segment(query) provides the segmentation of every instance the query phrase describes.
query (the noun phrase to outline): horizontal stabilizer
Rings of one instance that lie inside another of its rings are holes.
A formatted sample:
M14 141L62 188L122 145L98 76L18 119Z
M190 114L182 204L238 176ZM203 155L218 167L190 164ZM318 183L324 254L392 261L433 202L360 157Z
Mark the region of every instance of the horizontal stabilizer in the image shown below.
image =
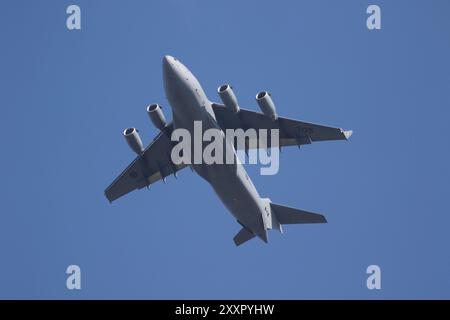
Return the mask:
M247 241L252 239L255 236L252 232L245 228L242 228L236 235L233 239L236 245L237 246L238 246Z
M327 223L326 219L323 215L315 213L289 207L271 203L270 206L277 219L280 224L296 224L317 223Z

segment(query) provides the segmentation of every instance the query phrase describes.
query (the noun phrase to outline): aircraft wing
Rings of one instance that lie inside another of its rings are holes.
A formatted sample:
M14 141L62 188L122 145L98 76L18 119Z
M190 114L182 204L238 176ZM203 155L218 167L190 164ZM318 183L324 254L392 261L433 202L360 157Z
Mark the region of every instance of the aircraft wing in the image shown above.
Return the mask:
M231 129L236 129L240 128L244 130L251 128L255 129L258 133L258 129L279 129L279 146L303 145L318 141L337 140L346 140L352 135L352 130L344 131L343 129L305 122L282 117L278 117L278 121L273 121L262 113L248 110L241 108L239 113L236 114L221 104L212 103L212 107L217 121L222 130Z
M105 195L110 202L136 189L140 189L149 185L161 179L165 179L166 176L173 174L185 167L187 165L175 165L171 160L171 155L172 143L170 139L170 134L174 125L170 124L167 129L166 133L160 132L152 142L146 148L142 155L138 156L105 190Z

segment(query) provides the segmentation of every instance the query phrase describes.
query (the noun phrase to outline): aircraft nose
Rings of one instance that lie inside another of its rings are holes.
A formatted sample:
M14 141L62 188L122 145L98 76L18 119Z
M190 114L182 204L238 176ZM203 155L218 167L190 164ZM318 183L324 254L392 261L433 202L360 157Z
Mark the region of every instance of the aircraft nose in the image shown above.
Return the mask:
M172 70L174 69L176 60L175 58L169 55L165 55L163 58L163 66L164 70L168 70L166 71Z
M173 57L169 55L165 55L163 58L163 79L165 91L167 96L169 96L173 93L174 89L177 85L178 81L176 80L178 79L177 72L177 67L175 63L177 61Z
M168 55L165 55L163 58L163 73L165 78L172 78L175 73L175 60L172 56Z
M169 63L173 62L174 58L173 57L169 55L165 55L163 58L163 62L164 66L166 64L171 64Z

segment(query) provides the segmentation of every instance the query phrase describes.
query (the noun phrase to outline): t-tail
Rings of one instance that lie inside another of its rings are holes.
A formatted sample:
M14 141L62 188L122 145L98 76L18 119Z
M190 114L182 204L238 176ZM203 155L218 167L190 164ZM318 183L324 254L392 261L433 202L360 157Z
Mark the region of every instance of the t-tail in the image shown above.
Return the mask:
M236 235L233 239L237 247L238 246L249 240L257 236L267 243L267 230L271 230L273 229L278 230L283 233L282 225L287 224L298 224L321 223L327 223L326 217L321 214L306 211L294 208L273 203L269 198L263 198L264 208L263 219L265 228L264 232L256 234L244 226Z

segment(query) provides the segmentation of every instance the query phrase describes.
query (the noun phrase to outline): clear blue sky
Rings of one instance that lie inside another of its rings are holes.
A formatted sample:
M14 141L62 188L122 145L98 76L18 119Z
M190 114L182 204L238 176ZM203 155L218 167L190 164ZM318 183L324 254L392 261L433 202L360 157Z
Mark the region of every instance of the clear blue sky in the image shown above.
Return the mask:
M0 97L2 134L0 224L0 298L340 298L450 298L450 208L449 204L450 158L450 1L319 1L2 1L0 13ZM355 132L349 142L329 142L282 150L279 175L260 177L257 165L247 168L261 195L283 204L324 213L330 222L326 225L286 226L284 235L270 232L268 245L256 239L236 249L231 239L240 228L207 184L188 169L181 172L177 181L173 178L127 196L110 205L103 194L104 189L134 157L122 137L123 128L136 125L147 144L157 133L146 115L145 105L156 102L168 107L162 84L162 56L169 53L181 59L197 76L211 100L217 101L216 87L231 82L243 108L257 109L254 97L259 90L271 90L280 115L351 129ZM82 31L68 31L65 25L67 5L77 3L82 9ZM67 265L78 264L82 272L82 291L68 291L65 286ZM367 5L379 4L382 11L382 31L369 31L366 27ZM366 268L373 263L382 268L382 290L366 289Z

